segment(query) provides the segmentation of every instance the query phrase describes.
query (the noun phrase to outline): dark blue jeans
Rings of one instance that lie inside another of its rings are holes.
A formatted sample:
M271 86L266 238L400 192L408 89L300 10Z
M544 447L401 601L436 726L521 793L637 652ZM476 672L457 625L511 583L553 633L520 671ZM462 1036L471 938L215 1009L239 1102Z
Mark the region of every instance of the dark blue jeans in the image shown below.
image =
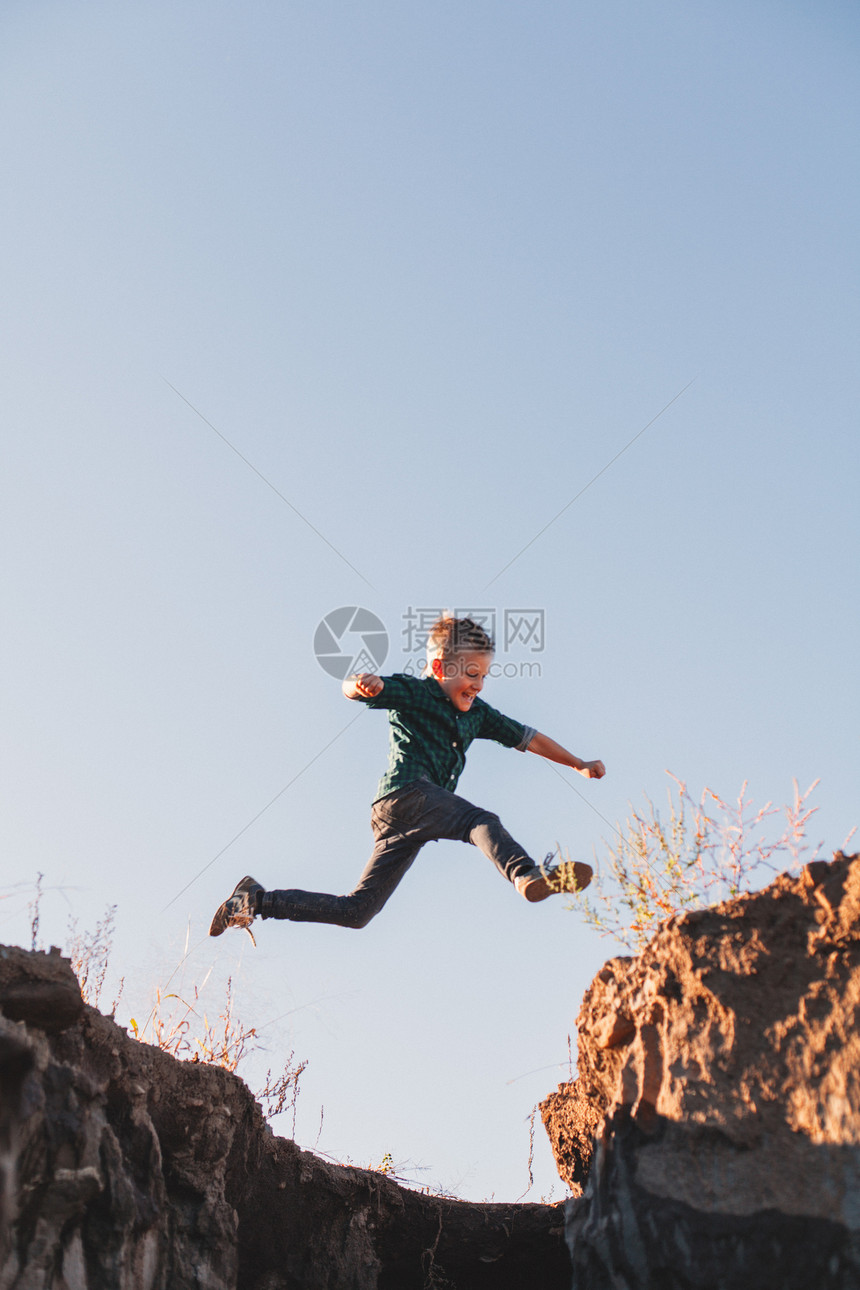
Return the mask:
M485 853L509 882L534 867L534 862L505 829L497 816L421 778L373 803L371 823L375 841L374 851L354 891L342 896L294 889L264 891L260 912L262 917L328 923L357 929L365 926L382 908L412 864L422 846L431 840L450 839L472 843Z

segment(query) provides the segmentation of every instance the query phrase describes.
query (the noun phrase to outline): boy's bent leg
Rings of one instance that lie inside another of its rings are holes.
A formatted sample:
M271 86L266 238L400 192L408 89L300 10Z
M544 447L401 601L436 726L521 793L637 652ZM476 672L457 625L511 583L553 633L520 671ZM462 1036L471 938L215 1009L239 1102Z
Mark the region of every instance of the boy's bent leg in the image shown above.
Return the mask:
M502 874L511 882L523 874L538 869L534 861L525 850L507 831L496 814L474 804L449 791L422 779L413 786L418 802L410 802L405 793L399 813L397 803L393 812L409 815L408 822L412 835L422 841L444 838L472 843L491 859Z
M551 852L542 865L536 865L506 830L497 816L488 813L473 829L469 839L494 861L497 867L515 886L520 895L531 903L542 901L552 895L563 892L574 893L584 890L590 883L593 871L587 863L579 862L553 870L547 868L552 857Z
M509 833L502 824L498 816L493 813L484 811L479 819L471 828L468 839L490 858L502 875L513 883L520 877L536 869L535 862L524 849Z
M553 868L549 867L554 853L549 853L541 866L536 864L506 830L496 815L487 813L472 829L470 840L489 856L500 870L515 886L520 895L531 903L542 901L554 894L581 892L588 886L594 873L591 866L584 862L567 863Z

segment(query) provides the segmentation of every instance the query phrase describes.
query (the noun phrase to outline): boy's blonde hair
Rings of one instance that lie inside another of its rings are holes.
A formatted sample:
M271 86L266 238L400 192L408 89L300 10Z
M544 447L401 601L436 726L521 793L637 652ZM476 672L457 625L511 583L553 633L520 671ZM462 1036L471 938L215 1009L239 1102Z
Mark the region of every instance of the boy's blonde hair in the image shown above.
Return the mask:
M456 618L451 615L444 614L430 628L427 640L427 658L426 671L429 672L433 659L438 658L443 661L450 659L457 652L493 653L495 649L494 641L481 626L469 618Z

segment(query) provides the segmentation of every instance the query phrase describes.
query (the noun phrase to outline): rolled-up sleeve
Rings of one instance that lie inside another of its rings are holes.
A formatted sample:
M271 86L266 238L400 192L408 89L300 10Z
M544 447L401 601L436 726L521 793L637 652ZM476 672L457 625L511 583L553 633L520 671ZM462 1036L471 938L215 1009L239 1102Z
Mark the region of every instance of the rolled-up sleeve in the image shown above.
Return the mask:
M482 722L477 737L494 740L506 747L525 752L537 732L535 728L531 727L503 714L482 700L478 700L481 706Z

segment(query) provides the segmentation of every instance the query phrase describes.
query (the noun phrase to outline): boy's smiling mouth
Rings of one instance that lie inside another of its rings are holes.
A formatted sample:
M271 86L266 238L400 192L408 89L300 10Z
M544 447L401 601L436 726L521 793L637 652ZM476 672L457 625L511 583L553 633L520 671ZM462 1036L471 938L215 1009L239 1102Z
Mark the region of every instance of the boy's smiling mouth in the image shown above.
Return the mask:
M433 660L432 673L453 706L460 712L467 712L472 707L482 688L492 661L492 654L488 652L459 651L454 657L444 660L437 658Z

